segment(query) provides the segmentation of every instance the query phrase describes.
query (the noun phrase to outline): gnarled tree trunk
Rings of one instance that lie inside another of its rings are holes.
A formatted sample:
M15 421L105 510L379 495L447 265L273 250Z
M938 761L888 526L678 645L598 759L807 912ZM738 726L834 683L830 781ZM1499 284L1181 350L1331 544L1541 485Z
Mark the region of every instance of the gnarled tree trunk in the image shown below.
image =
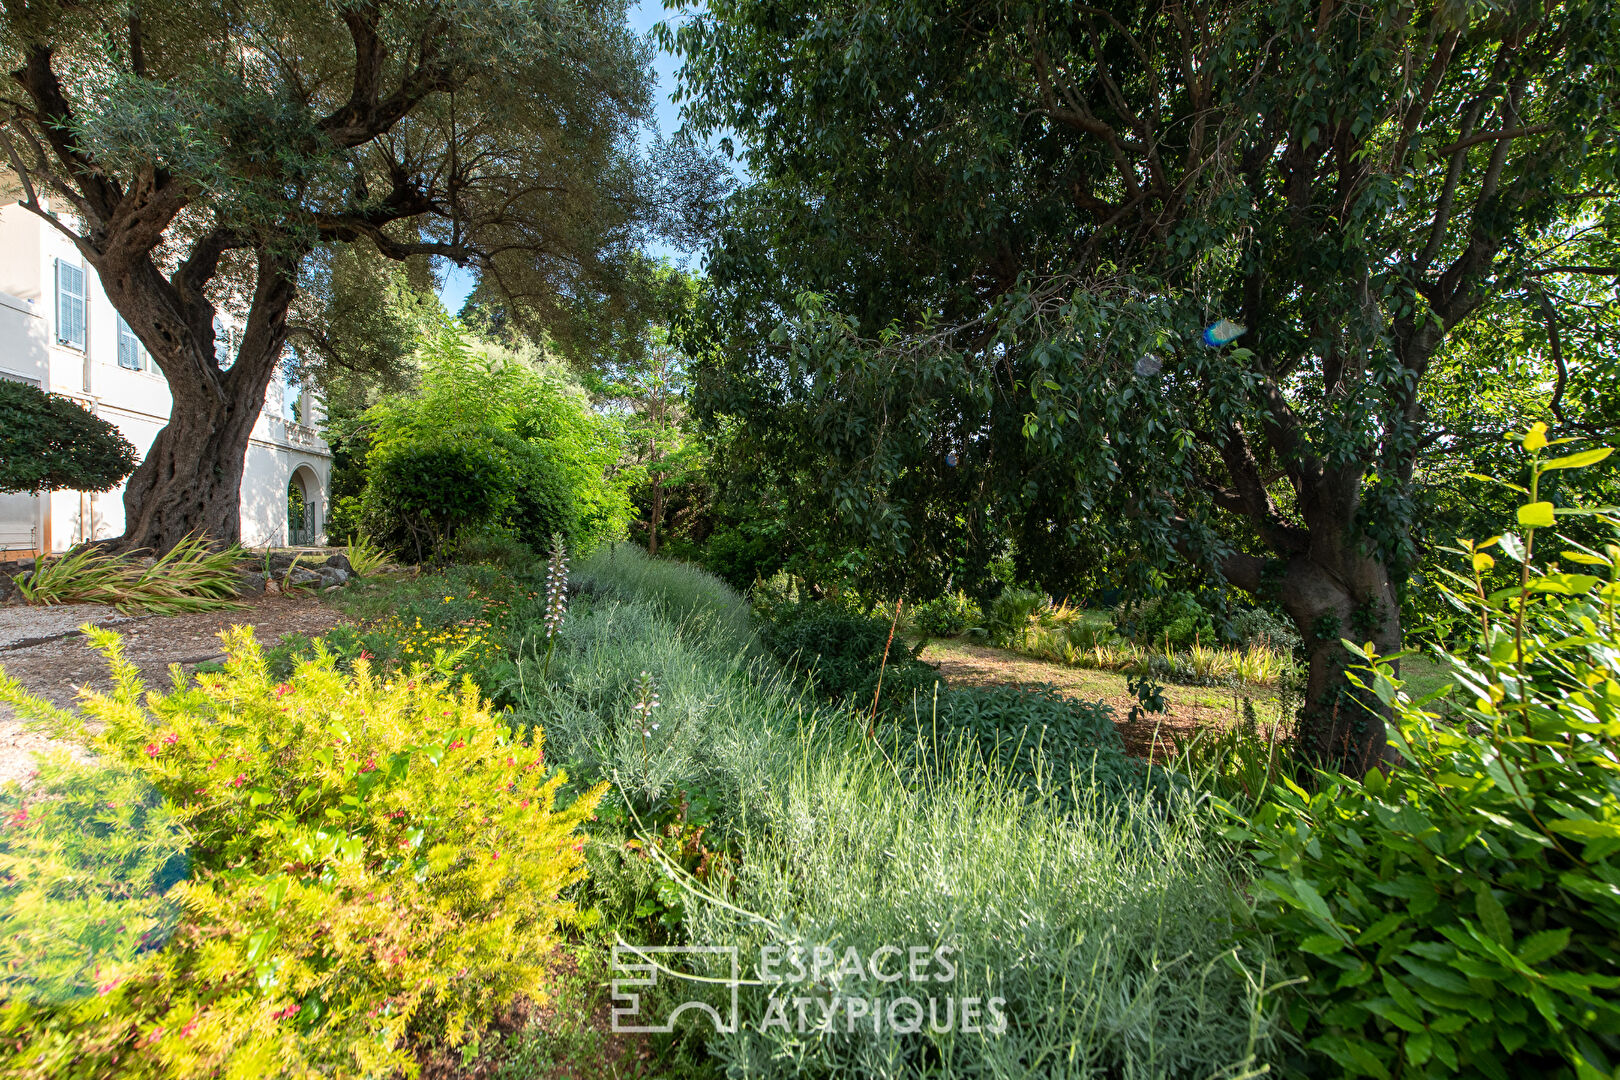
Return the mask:
M125 533L103 545L113 551L165 552L189 534L202 533L220 545L241 540L241 487L250 438L286 343L286 314L296 292L297 252L258 250L257 281L242 338L231 366L222 369L217 363L214 330L215 308L198 289L189 288L184 266L172 281L162 278L144 257L127 265L112 255L88 254L110 298L166 376L173 401L170 418L125 486ZM197 281L207 280L214 266L198 267ZM230 239L222 234L221 252Z

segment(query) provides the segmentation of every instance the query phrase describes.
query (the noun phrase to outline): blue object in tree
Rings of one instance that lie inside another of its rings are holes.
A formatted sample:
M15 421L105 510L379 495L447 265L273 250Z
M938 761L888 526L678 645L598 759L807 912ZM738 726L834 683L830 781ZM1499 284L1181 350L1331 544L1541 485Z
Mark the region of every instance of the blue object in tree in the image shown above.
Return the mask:
M1156 355L1148 352L1138 359L1135 365L1135 374L1140 377L1147 377L1158 374L1162 369L1162 360Z
M1220 347L1230 343L1247 332L1247 328L1240 324L1224 318L1212 324L1203 331L1202 338L1204 344L1214 347Z
M958 457L955 451L953 450L947 452L944 459L947 467L955 468L958 463Z

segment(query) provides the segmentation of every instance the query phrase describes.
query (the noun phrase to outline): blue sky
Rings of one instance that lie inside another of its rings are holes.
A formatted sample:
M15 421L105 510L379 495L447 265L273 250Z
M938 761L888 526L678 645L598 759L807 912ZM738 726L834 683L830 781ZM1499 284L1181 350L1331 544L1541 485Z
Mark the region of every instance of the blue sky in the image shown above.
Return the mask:
M654 59L654 68L657 80L656 103L656 122L659 132L667 136L680 126L679 108L670 98L675 88L678 59L671 53L659 49ZM444 263L445 279L440 291L440 299L451 314L458 312L476 282L472 272ZM667 16L661 0L639 0L629 13L630 26L637 32L644 35Z

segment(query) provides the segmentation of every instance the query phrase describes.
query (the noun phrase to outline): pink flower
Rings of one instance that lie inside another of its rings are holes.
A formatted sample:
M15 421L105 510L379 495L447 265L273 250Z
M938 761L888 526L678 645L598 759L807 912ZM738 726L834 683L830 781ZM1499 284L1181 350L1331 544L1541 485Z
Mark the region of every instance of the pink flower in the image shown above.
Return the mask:
M363 767L359 770L362 774L374 771L378 768L374 758L369 758Z
M301 1006L294 1002L283 1009L279 1010L272 1014L273 1018L279 1020L290 1017L301 1011Z
M283 683L277 685L274 689L277 698L282 697L291 692L293 688L287 683Z
M154 743L150 743L145 746L145 751L148 756L154 758L159 755L160 750L158 744Z
M230 782L230 786L234 788L239 788L246 784L248 779L245 773L240 773Z
M175 732L169 732L162 740L165 745L173 745L179 741L179 735Z

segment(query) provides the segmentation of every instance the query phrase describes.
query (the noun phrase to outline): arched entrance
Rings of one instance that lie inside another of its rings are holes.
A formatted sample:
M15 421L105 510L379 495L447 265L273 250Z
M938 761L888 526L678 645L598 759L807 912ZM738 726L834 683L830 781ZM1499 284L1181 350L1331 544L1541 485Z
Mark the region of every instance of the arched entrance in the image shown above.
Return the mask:
M318 542L320 535L321 490L318 478L308 466L299 466L292 474L289 480L287 492L287 541L290 546L313 546Z

